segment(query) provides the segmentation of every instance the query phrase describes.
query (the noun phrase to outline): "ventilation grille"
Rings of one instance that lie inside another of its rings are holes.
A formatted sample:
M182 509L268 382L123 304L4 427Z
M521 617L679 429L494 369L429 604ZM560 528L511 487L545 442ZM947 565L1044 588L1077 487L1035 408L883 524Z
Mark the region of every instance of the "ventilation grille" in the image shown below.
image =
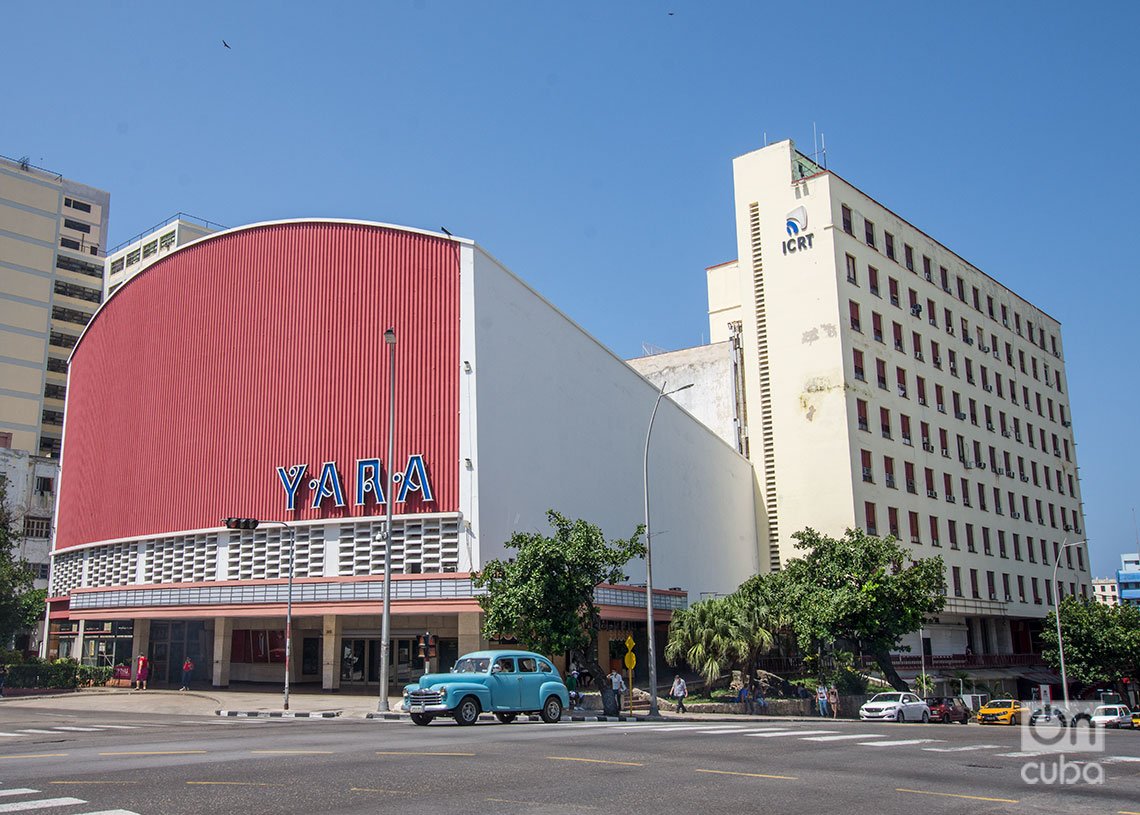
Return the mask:
M772 570L780 570L779 537L775 472L773 423L770 386L770 375L768 350L760 221L758 203L752 203L749 208L752 266L757 335L756 340L760 395L761 430L764 470L764 494L769 533L769 565Z
M143 566L140 582L157 584L162 583L201 582L216 580L218 539L216 534L189 537L181 536L166 537L143 544ZM90 585L123 585L134 580L123 580L112 583L93 582Z

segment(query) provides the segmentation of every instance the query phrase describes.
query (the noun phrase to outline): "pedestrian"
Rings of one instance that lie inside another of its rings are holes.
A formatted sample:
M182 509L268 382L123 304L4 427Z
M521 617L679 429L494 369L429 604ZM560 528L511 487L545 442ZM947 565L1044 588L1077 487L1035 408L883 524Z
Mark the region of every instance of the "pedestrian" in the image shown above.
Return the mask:
M139 654L136 660L136 673L135 688L139 690L146 690L149 673L149 661L145 654Z
M752 715L754 711L753 708L753 699L750 688L748 684L742 684L738 694L738 700L742 705L742 712L747 715Z
M816 692L816 699L818 704L819 716L827 718L829 714L828 707L828 688L822 683L818 685Z
M680 675L676 675L670 693L676 701L678 713L686 713L684 701L688 694L685 680Z
M757 683L753 683L753 694L756 713L761 714L768 714L768 703L763 693L762 687Z
M608 677L610 681L612 690L617 694L624 694L627 690L626 684L621 674L617 669L613 669Z
M580 695L578 691L578 671L574 670L567 674L565 683L567 687L569 701L571 708L577 708L579 704Z
M3 664L0 664L0 698L4 697L4 687L6 682L7 674L7 665Z
M180 690L185 691L189 690L189 686L194 668L194 664L191 657L187 656L182 666L182 678Z
M837 688L833 685L828 689L828 701L831 711L831 716L833 719L838 718L839 712L839 696Z

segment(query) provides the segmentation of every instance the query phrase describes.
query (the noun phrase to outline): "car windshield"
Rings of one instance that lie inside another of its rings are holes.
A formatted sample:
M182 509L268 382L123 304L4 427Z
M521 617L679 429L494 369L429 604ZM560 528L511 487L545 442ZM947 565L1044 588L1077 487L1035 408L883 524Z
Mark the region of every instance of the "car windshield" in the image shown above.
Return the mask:
M487 673L489 666L489 658L464 658L457 661L453 669L455 673Z
M1119 708L1112 706L1098 706L1094 711L1093 715L1113 715L1111 716L1119 715Z
M927 704L932 706L945 704L949 704L949 700L944 699L940 697L928 697L926 700Z
M1013 706L1014 702L1011 700L1004 700L1002 701L997 701L991 702L989 706L995 708L1008 708Z
M881 693L875 695L870 701L875 703L894 702L900 702L902 699L902 693Z

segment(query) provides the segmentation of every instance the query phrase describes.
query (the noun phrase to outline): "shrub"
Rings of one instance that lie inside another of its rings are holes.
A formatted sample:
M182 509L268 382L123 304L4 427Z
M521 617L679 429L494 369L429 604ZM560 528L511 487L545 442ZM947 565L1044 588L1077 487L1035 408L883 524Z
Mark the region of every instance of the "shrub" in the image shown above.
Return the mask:
M44 661L37 658L21 664L8 664L6 686L13 688L37 688L68 689L80 686L102 686L108 682L112 674L112 668L81 665L74 660L64 659Z

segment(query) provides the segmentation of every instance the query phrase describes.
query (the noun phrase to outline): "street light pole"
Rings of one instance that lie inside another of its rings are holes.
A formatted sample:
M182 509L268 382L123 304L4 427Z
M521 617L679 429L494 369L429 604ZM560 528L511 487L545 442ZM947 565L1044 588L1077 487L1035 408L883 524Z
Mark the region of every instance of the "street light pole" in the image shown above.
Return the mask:
M920 626L920 640L919 644L920 650L922 685L921 692L924 697L929 694L927 687L927 679L925 661L924 627Z
M643 463L644 511L646 534L646 603L647 625L647 658L649 670L650 700L649 717L660 717L657 693L657 680L653 601L651 547L651 524L649 494L649 476L648 461L650 441L656 414L662 399L666 396L693 387L693 382L670 391L665 390L667 383L663 382L651 414L646 438Z
M389 647L391 616L391 551L394 496L393 489L394 441L395 419L395 394L396 334L392 327L383 332L384 341L389 349L389 416L388 453L386 463L386 494L385 552L384 563L381 645L381 659L379 685L378 713L389 711L388 688L390 661Z
M1067 542L1067 535L1056 554L1051 588L1054 600L1057 639L1065 714L1069 715L1069 697L1064 657L1060 615L1059 611L1060 593L1058 589L1056 577L1061 553L1066 549L1087 542L1081 541Z

